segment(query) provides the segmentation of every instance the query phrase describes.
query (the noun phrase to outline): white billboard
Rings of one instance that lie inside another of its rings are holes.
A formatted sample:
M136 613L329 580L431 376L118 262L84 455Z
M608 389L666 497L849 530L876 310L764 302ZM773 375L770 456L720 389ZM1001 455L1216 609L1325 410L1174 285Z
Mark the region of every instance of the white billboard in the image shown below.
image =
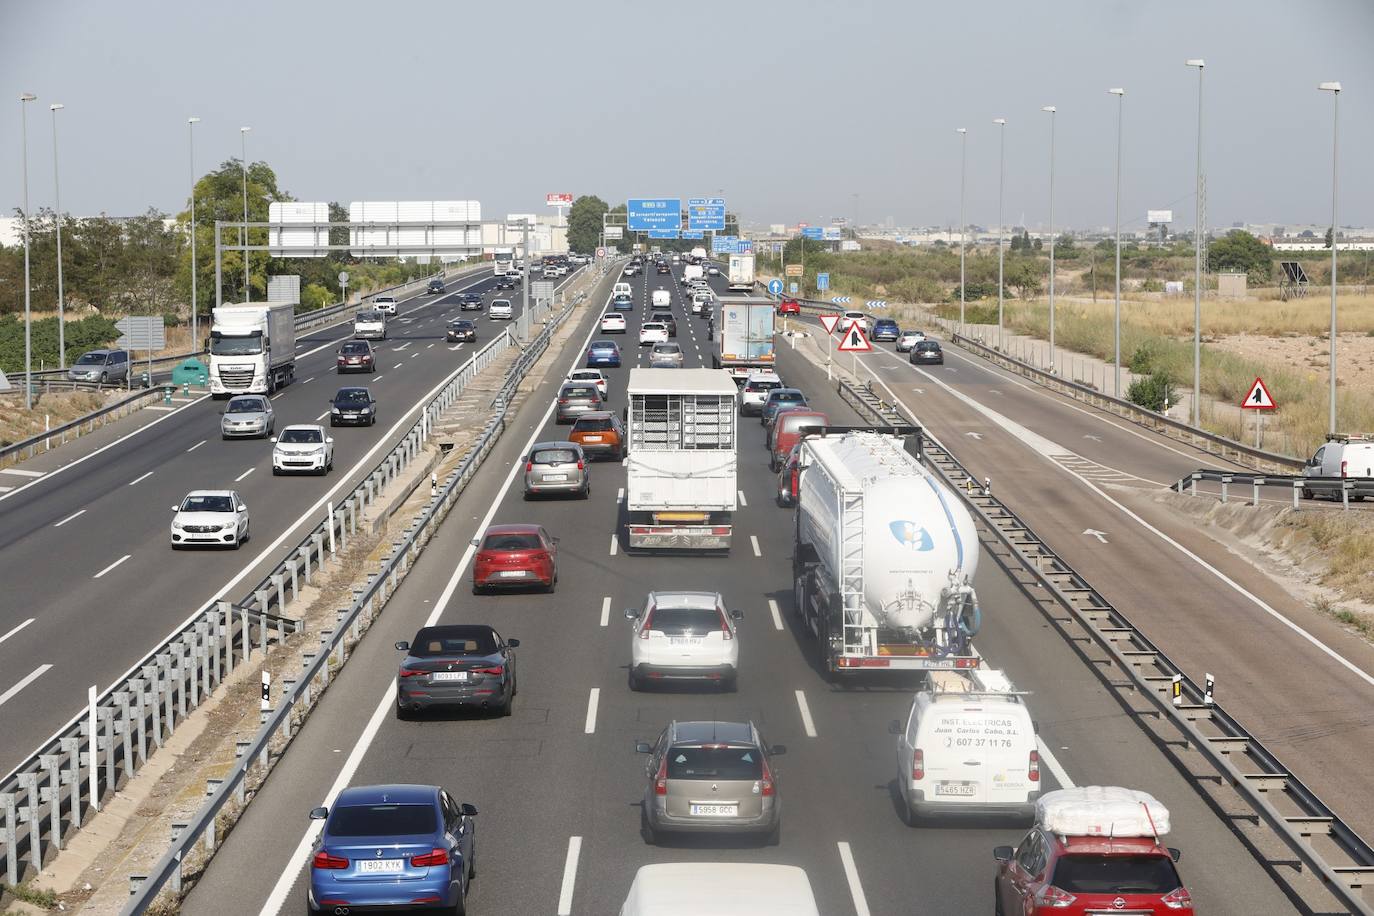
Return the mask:
M620 226L605 226L603 230L605 239L610 240L615 240L622 239L624 235L624 228Z
M292 228L291 224L326 223L329 218L328 204L324 202L288 202L269 202L268 222L282 225L269 228L269 238L270 254L275 257L325 257L329 252L316 246L327 245L329 237L327 227L314 228L308 225Z
M482 241L480 201L381 201L377 202L353 202L349 204L349 221L371 223L377 225L350 230L351 253L355 256L369 255L411 257L439 254L446 258L452 255L480 255ZM400 251L368 251L368 248L400 247ZM397 223L412 224L403 227Z
M1147 210L1147 222L1153 224L1170 224L1173 220L1173 214L1172 210Z

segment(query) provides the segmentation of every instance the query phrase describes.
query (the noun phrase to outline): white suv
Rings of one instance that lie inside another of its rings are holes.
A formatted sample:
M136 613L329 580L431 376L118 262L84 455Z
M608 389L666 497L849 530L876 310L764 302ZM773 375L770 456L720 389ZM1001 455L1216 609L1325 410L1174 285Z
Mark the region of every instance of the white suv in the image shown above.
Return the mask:
M504 299L495 299L490 304L488 308L488 318L491 320L510 320L513 316L513 308L510 300Z
M659 591L648 593L644 610L626 609L624 614L632 623L632 660L629 672L629 688L638 691L648 682L672 680L696 680L716 683L726 690L736 689L739 658L738 622L743 616L741 611L727 611L720 593L703 591Z
M397 315L397 299L393 296L378 296L373 299L373 306L376 310L388 315Z
M309 472L324 475L333 467L333 438L327 435L323 426L311 424L288 425L272 441L274 445L272 456L272 474L277 475L294 471Z
M773 371L759 371L749 373L740 394L740 413L745 414L759 414L771 390L783 387L783 383L779 376Z
M639 342L641 346L668 342L669 338L666 324L659 322L646 322L641 325L639 336Z

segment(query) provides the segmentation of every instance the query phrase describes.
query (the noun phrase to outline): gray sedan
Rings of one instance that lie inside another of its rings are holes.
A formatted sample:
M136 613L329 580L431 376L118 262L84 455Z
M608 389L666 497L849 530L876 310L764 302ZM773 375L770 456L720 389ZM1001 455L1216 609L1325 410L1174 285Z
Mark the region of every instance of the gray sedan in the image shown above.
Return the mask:
M241 395L231 398L222 414L221 433L223 439L246 437L268 438L273 434L275 418L271 402L267 397L260 395Z

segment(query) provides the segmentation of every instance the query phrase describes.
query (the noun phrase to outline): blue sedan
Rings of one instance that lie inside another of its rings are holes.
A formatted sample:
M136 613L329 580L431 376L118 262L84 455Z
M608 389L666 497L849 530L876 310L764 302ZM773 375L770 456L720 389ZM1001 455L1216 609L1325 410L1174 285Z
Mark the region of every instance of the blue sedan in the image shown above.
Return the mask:
M586 367L621 367L621 352L618 345L612 341L602 340L592 341L588 351L586 361Z
M400 908L437 909L463 916L469 881L475 876L475 806L456 802L442 787L415 785L381 785L349 788L341 792L333 808L315 808L310 817L326 822L313 850L307 904L309 913Z

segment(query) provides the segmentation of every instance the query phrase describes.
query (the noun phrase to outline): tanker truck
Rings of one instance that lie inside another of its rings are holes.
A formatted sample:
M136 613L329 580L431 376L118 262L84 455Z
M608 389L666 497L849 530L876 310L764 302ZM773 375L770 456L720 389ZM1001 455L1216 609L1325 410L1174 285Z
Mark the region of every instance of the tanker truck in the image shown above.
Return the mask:
M912 426L875 430L829 427L801 439L793 557L794 607L817 642L821 661L831 679L865 671L975 669L980 662L970 643L982 619L972 582L978 562L979 543L972 518L960 501L905 445L913 437L919 452L919 430Z

